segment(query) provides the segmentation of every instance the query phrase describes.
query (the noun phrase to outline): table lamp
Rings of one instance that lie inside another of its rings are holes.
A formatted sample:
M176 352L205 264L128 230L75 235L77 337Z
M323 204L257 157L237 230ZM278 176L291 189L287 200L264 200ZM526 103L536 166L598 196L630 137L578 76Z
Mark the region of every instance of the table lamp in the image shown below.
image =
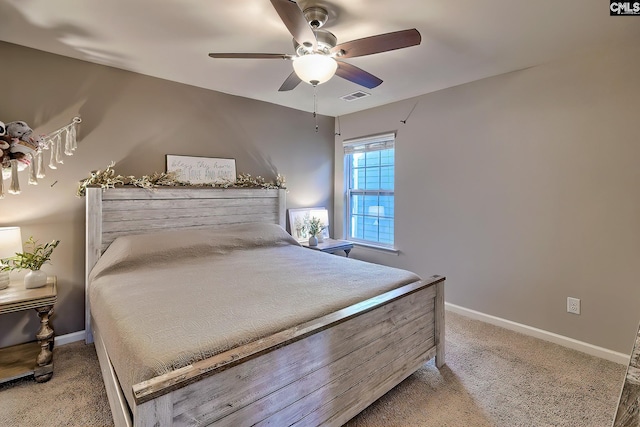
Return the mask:
M16 253L22 252L22 241L20 229L19 227L0 227L0 260L15 256ZM10 281L9 271L0 271L0 290L7 288ZM0 262L0 268L4 265Z

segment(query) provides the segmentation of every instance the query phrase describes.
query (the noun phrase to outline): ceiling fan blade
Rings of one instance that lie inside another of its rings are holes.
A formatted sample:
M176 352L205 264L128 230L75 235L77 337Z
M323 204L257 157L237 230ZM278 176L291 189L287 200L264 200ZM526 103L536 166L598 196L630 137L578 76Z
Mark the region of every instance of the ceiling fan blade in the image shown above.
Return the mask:
M312 49L315 51L317 47L317 43L316 38L302 11L295 2L288 0L270 0L274 8L275 8L281 19L293 37L299 44Z
M332 54L336 54L340 58L347 58L358 57L378 53L404 48L421 44L421 34L415 29L411 29L377 35L351 41L339 44L330 50Z
M291 60L295 56L287 54L259 53L209 53L209 56L213 58L219 58L242 59L286 59Z
M297 75L294 70L287 78L283 83L279 89L279 91L289 91L295 88L302 81Z
M335 74L340 77L365 87L371 89L380 85L383 81L377 77L351 64L340 61L335 61L339 64Z

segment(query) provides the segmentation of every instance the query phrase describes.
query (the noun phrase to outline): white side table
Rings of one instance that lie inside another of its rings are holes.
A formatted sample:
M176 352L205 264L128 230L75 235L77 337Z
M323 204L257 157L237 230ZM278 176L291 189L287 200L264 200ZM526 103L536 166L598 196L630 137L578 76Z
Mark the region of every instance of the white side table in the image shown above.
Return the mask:
M354 246L352 242L348 241L325 238L323 242L319 242L316 246L309 246L308 242L301 242L301 246L311 249L329 253L334 253L338 251L344 251L347 257Z

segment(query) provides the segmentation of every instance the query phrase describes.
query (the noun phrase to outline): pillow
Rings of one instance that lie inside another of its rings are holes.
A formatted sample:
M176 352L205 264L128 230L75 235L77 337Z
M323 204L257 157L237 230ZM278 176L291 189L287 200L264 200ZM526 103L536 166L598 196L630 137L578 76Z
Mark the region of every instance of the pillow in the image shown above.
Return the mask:
M246 250L257 247L293 245L299 246L298 242L281 227L275 224L259 223L250 223L238 225L220 226L213 228L175 230L119 237L113 241L93 268L89 277L90 281L105 273L117 269L134 268L139 264L160 263L187 258L205 257L217 254L222 254L237 250Z

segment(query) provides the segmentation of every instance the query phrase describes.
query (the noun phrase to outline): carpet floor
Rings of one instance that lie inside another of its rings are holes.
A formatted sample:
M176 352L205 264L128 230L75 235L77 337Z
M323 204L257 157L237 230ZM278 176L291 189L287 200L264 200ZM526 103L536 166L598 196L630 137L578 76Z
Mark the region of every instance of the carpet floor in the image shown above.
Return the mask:
M608 427L612 423L626 370L624 366L446 311L446 366L438 370L431 361L345 425L351 427L485 427L551 426L592 427ZM39 384L29 377L0 385L0 426L109 426L113 425L94 347L79 342L57 347L54 351L55 370L50 382Z

